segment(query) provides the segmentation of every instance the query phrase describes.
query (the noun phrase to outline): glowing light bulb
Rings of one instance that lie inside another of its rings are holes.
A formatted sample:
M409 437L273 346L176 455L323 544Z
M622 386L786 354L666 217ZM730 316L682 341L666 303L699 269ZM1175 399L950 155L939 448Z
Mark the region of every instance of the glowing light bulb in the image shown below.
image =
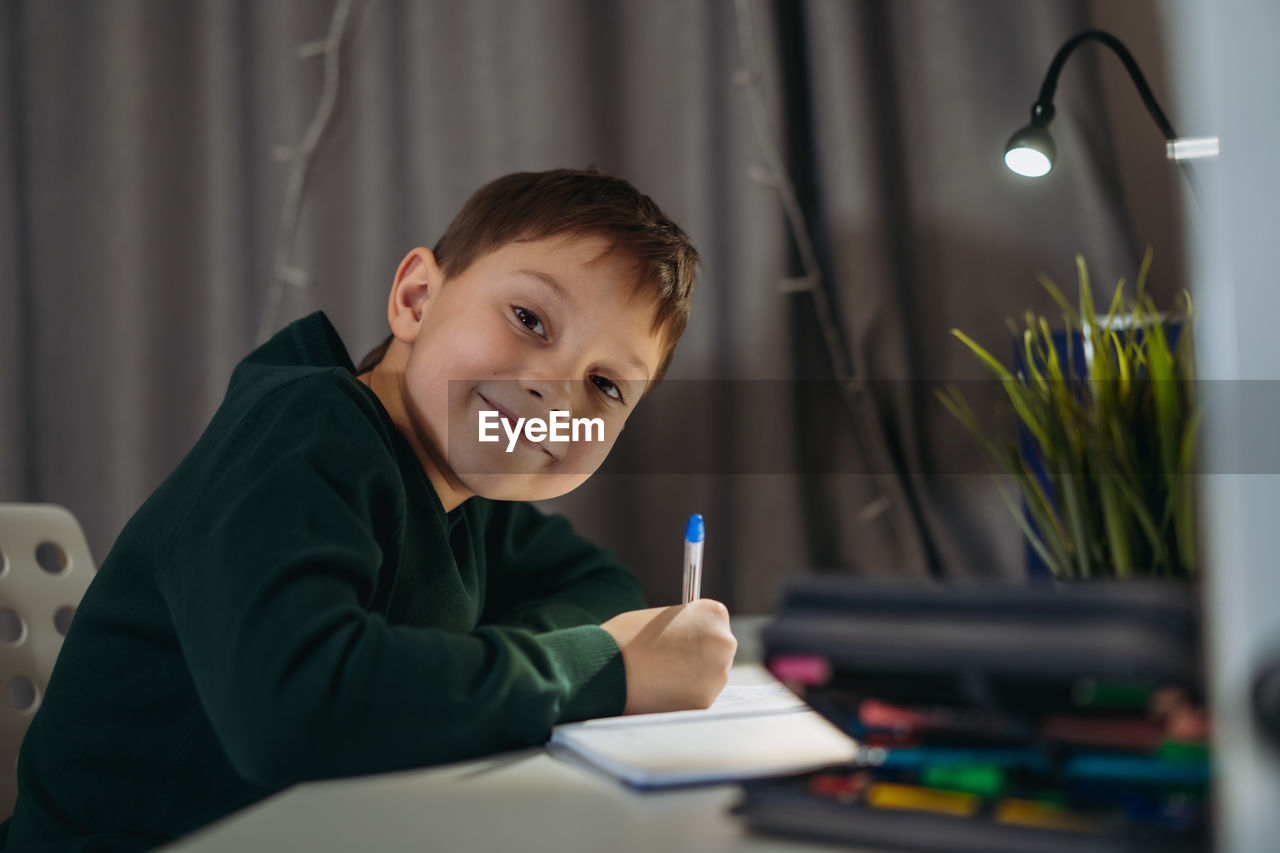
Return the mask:
M1010 170L1018 174L1028 177L1039 177L1048 173L1052 166L1051 160L1042 152L1033 148L1025 147L1010 148L1005 155L1005 163Z

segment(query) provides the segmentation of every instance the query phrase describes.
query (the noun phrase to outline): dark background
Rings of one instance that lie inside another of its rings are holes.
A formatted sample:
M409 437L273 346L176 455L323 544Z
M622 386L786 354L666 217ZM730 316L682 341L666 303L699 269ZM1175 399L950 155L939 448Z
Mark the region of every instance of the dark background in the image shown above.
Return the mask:
M1059 167L1039 182L1013 176L1000 161L1007 136L1024 124L1054 50L1079 29L1102 26L1130 46L1176 129L1189 136L1167 91L1159 2L936 0L785 2L713 0L357 0L335 27L333 1L2 0L0 25L0 500L61 502L80 518L99 562L128 517L186 452L218 404L231 370L260 335L317 308L328 312L356 359L385 334L385 299L398 260L414 245L433 245L468 193L511 170L594 166L630 179L687 229L704 257L692 320L668 378L618 444L616 467L551 505L636 567L654 604L679 597L681 532L689 512L703 512L708 530L704 591L740 612L767 612L782 578L804 571L1015 578L1025 572L1019 535L967 436L933 404L934 386L984 376L949 331L957 326L997 353L1009 352L1005 316L1053 309L1034 277L1043 271L1074 294L1074 256L1086 257L1099 293L1134 274L1148 244L1156 254L1151 288L1165 305L1186 285L1181 236L1183 185L1116 57L1088 44L1066 63L1056 97ZM328 120L305 170L295 156L326 99L326 67L336 83ZM283 222L294 172L301 177L296 233ZM305 49L335 31L334 58ZM283 265L304 283L273 291ZM820 296L783 283L808 274ZM849 394L822 379L850 377ZM829 304L835 322L823 329L820 306ZM779 186L794 193L790 219Z

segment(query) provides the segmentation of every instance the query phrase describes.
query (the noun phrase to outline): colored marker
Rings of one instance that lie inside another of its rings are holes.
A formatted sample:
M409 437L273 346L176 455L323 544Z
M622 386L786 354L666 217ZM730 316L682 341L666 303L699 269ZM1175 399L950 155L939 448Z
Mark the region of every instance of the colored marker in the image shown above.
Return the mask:
M776 655L768 660L767 668L772 675L783 683L807 687L823 686L830 680L832 672L829 662L824 658L812 655Z
M854 802L863 794L870 783L870 777L865 773L857 773L849 775L820 773L810 778L810 791L817 796L828 797L845 802Z
M1136 718L1129 716L1080 716L1053 714L1044 718L1041 728L1041 735L1051 741L1074 745L1121 749L1152 753L1167 739L1165 722L1150 718Z
M860 751L855 759L858 765L891 769L918 769L932 766L963 767L979 766L988 767L1023 768L1036 772L1047 772L1049 768L1048 758L1037 750L1028 748L1012 749L969 747L920 747L893 749L871 747Z
M1071 698L1076 707L1100 710L1117 710L1140 711L1148 707L1157 685L1153 682L1144 680L1128 680L1083 678L1076 681L1071 690Z
M1037 828L1086 833L1099 833L1104 828L1097 820L1087 816L1074 813L1060 806L1042 802L1019 799L1005 799L998 802L993 810L993 816L997 823L1013 824Z
M903 784L882 782L874 784L867 791L866 802L875 808L888 809L901 809L931 812L960 817L970 817L976 813L982 804L981 798L973 794L944 791Z
M920 781L925 787L971 793L990 798L999 797L1008 787L1008 778L1005 769L999 766L978 764L964 766L942 765L927 766L920 771Z
M1088 754L1074 756L1066 761L1063 773L1068 780L1090 780L1135 783L1185 785L1206 785L1210 780L1210 766L1208 761L1166 761L1147 756L1102 754Z
M688 603L700 597L700 590L705 532L702 515L694 513L690 518L686 528L684 547L684 569L683 602Z
M1030 722L1019 716L980 709L966 709L962 711L933 706L908 707L894 705L873 699L863 699L857 706L858 720L866 731L888 731L901 734L960 736L987 741L1022 743L1032 736Z

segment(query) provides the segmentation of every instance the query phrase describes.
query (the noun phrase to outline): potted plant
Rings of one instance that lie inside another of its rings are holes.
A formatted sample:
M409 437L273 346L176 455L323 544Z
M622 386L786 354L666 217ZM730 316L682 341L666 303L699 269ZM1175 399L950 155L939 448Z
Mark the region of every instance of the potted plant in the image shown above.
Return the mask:
M1021 325L1009 320L1019 355L1009 367L958 329L952 331L1001 383L1001 406L1018 427L986 430L966 398L953 386L938 393L943 404L967 429L990 458L1016 483L1020 501L1001 483L1001 492L1034 552L1057 579L1154 576L1187 578L1195 575L1195 507L1192 475L1198 419L1194 398L1191 300L1185 293L1177 314L1160 313L1145 286L1152 256L1149 250L1139 271L1133 302L1126 302L1123 279L1116 285L1105 315L1096 313L1085 262L1078 256L1079 308L1075 308L1052 281L1040 275L1041 283L1061 309L1064 328L1056 334L1047 318L1027 312Z

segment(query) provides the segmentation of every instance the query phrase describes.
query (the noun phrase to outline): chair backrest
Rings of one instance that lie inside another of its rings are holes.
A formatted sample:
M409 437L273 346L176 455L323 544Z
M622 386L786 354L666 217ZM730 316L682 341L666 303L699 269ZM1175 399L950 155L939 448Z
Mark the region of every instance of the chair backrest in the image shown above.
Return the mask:
M0 504L0 691L0 809L0 820L11 813L16 793L16 769L18 749L31 719L38 707L73 615L95 570L83 531L74 516L63 507L47 504Z

